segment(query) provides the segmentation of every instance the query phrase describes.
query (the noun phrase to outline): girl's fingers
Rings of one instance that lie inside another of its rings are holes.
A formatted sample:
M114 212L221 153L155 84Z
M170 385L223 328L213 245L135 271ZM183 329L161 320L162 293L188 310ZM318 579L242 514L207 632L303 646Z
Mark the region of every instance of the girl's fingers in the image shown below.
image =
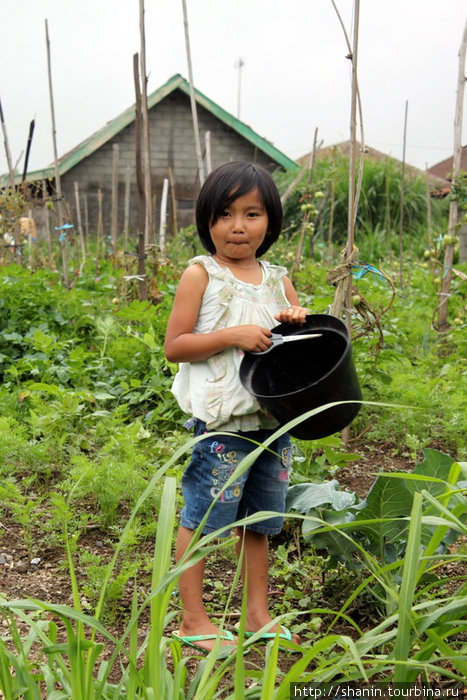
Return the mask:
M282 322L299 323L304 323L309 312L306 308L299 306L290 306L274 317Z

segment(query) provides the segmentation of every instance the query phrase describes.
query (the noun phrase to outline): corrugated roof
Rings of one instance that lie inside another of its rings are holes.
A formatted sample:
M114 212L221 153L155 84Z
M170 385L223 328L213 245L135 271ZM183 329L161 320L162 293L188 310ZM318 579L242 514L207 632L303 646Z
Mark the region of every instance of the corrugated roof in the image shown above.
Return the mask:
M287 170L295 170L299 167L296 162L290 159L270 142L263 138L247 125L222 108L195 88L195 94L196 102L266 154L279 165ZM126 110L63 156L58 160L60 176L64 174L77 165L80 161L89 156L97 150L135 120L135 104ZM179 74L175 74L164 84L148 96L148 106L150 110L175 90L179 89L189 96L190 92L189 83ZM43 169L29 172L26 180L36 180L54 177L55 173L54 166L51 165ZM7 184L8 175L1 178Z

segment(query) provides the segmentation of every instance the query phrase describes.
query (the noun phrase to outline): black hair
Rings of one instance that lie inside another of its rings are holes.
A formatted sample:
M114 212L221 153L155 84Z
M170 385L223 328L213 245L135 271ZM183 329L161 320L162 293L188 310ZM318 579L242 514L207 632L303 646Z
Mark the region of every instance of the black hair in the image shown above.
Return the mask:
M215 249L210 232L210 228L235 199L257 189L262 203L268 216L268 230L264 240L256 252L256 257L261 257L280 236L282 225L282 206L277 188L270 174L262 167L254 164L243 162L229 162L217 168L210 173L202 187L196 205L196 219L197 231L204 248L211 254L215 253Z

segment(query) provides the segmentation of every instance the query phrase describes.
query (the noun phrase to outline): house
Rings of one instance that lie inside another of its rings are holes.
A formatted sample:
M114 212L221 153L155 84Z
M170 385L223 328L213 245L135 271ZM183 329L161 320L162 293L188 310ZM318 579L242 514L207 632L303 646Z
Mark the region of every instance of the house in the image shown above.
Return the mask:
M465 193L463 198L459 196L457 198L459 229L458 227L459 247L459 262L464 263L467 261L467 224L466 220L467 204ZM452 179L454 157L453 156L436 164L429 169L429 172L438 176L444 177L450 181L447 190L448 194L450 190L450 183ZM460 165L461 176L465 180L467 177L467 146L462 146Z
M129 233L138 231L138 195L135 164L135 105L133 105L58 160L62 194L73 217L75 206L75 181L79 186L80 199L85 202L89 232L96 232L99 214L98 191L102 192L102 215L105 233L109 233L111 214L111 202L114 144L118 144L118 231L122 232L127 219ZM199 190L198 168L195 148L189 83L177 73L148 97L152 185L157 222L164 178L170 179L171 185L167 220L169 232L175 220L179 228L193 223L194 202ZM209 133L212 168L231 160L242 160L256 162L271 171L278 168L296 170L298 165L248 126L195 89L200 138L204 148L206 134ZM36 183L48 180L53 183L55 175L54 166L28 173L27 182ZM129 192L128 201L125 207L125 192Z
M436 164L429 168L429 171L432 175L443 178L447 180L451 180L452 176L453 166L453 156L452 156ZM467 145L462 147L460 168L465 174L467 171Z

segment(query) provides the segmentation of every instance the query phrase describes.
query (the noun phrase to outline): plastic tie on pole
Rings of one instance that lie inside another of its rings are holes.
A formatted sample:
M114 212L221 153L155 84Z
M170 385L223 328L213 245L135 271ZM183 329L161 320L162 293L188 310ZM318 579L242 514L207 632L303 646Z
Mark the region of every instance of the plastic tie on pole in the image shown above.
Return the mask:
M134 275L128 275L123 277L123 278L125 281L129 281L135 279L139 281L144 281L145 277L146 279L146 274L138 274Z
M373 266L367 263L358 260L354 263L352 263L352 274L357 280L361 278L369 272L376 274L384 278L384 274L380 270Z
M63 242L66 240L66 236L69 229L74 228L72 224L67 223L62 225L57 227L58 226L53 227L58 231L62 231L62 232L58 238L59 242Z

